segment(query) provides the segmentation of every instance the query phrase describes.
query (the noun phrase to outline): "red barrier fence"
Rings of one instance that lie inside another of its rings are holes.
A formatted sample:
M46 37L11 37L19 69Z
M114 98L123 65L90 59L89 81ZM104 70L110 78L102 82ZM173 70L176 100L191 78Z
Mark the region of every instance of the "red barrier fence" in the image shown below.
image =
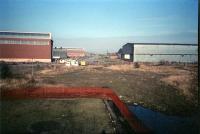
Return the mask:
M136 134L146 134L152 132L140 122L134 114L130 112L127 106L123 103L112 89L106 88L83 87L79 88L75 87L77 88L71 87L72 88L60 87L54 87L48 88L50 87L46 88L42 88L26 89L16 89L4 91L1 92L1 97L3 100L6 99L28 99L47 98L92 98L96 98L112 100L113 102L117 107L120 111L121 113L128 122Z

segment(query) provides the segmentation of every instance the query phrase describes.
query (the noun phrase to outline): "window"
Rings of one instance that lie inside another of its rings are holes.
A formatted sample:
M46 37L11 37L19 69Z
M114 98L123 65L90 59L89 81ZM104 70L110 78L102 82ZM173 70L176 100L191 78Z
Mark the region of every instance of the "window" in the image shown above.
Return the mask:
M13 38L32 38L45 39L49 39L50 38L50 34L48 33L22 33L8 32L0 32L0 37L5 37L10 38L8 37Z
M43 41L31 40L33 41L21 40L10 40L2 39L4 40L0 40L0 44L19 44L20 46L20 44L35 45L49 45L49 41L47 40Z

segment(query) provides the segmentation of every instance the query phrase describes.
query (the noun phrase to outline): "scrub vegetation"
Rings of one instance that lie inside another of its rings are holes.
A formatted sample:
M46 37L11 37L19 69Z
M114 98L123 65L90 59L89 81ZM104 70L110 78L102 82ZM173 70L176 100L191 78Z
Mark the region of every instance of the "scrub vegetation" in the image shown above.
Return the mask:
M191 116L196 114L198 110L198 68L197 64L180 64L176 63L170 64L145 64L140 63L134 64L116 59L110 59L106 57L104 61L101 55L100 58L92 59L92 61L86 61L90 65L85 66L71 67L67 67L63 64L50 63L48 64L41 63L27 64L18 63L6 65L9 66L8 72L13 75L0 80L1 90L8 90L24 88L49 87L59 87L63 86L68 87L107 87L112 88L127 105L138 104L151 109L162 112L169 115L186 116ZM29 100L16 101L12 102L11 101L3 102L1 115L3 124L2 128L9 133L14 132L3 126L11 125L16 132L25 133L25 131L32 131L31 125L38 131L42 130L42 128L38 128L34 123L44 124L56 126L61 129L58 131L73 133L99 133L104 130L112 133L113 129L109 122L109 117L106 116L105 108L102 101L96 100L89 101L90 99L82 100L77 100L73 101L53 101L47 100L43 101ZM96 125L92 123L95 119ZM72 125L68 123L72 121ZM55 133L53 129L51 133ZM19 117L21 121L18 120Z
M116 60L118 64L114 64L112 65L104 63L103 65L91 65L75 67L67 67L63 64L34 64L33 69L31 64L25 64L9 65L13 75L19 77L15 77L1 80L1 90L7 90L15 88L44 87L60 86L73 87L109 87L113 89L121 98L124 102L130 104L137 103L149 108L163 112L173 115L190 115L197 111L198 83L198 68L197 64L167 64L163 65L151 64L145 64L137 63L139 66L139 68L135 67L134 64L125 64L127 63L119 64L119 60ZM32 77L32 70L35 70L34 71Z
M102 100L96 99L76 99L56 100L49 99L45 100L27 100L7 101L3 101L1 105L2 110L1 111L1 129L2 127L1 134L41 134L45 133L52 134L67 134L65 133L72 134L99 134L104 131L107 133L114 133L114 131L108 113Z

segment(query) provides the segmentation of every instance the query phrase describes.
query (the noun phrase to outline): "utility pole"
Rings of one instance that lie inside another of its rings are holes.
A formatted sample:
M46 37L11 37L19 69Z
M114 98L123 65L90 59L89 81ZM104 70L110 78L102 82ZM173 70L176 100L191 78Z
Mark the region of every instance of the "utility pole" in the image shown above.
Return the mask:
M32 78L30 79L33 79L33 70L34 72L33 67L33 57L32 59Z

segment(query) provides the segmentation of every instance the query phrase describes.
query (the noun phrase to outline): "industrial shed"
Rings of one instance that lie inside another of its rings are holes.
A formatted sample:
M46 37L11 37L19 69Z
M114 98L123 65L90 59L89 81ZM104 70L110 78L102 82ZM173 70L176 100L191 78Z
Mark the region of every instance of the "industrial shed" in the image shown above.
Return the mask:
M85 55L85 50L82 48L62 48L64 47L56 48L56 46L53 50L53 59L62 59L73 58L77 58L84 57Z
M0 31L0 61L11 62L51 62L52 58L52 49L53 43L51 35L51 33L46 33L26 32L16 32L4 31Z
M198 48L197 44L184 44L166 43L126 43L122 48L122 53L121 55L122 59L123 59L135 62L178 62L190 63L194 63L198 62Z
M66 49L67 51L67 57L72 58L78 58L86 56L85 55L85 50L82 48L68 48Z
M132 61L133 59L133 51L134 53L133 48L134 48L132 43L128 43L124 45L121 50L121 58L125 60Z
M53 58L54 60L63 59L67 59L67 49L65 48L61 48L63 47L57 48L55 47L53 50Z

